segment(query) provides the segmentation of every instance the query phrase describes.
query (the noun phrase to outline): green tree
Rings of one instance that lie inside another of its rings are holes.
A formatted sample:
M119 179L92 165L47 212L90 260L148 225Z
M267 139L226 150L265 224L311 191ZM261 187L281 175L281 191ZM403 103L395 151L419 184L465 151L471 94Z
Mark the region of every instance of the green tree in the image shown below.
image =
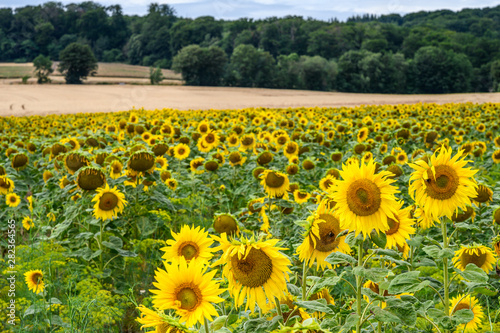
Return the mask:
M252 45L241 44L235 48L231 57L228 73L229 84L237 86L250 87L273 87L276 67L275 66L275 60L269 52L257 49Z
M88 75L93 75L96 73L98 66L97 61L89 46L77 43L72 43L65 48L59 55L60 63L58 69L64 76L67 84L82 84L82 79L86 79Z
M37 83L41 84L46 83L50 83L51 81L49 77L49 75L53 72L52 63L52 62L49 57L45 56L41 54L33 60L33 64L35 68L35 75L37 78Z
M305 89L312 90L329 90L333 87L336 71L336 64L332 61L328 61L324 58L317 56L312 57L302 56L300 64L300 79L303 84Z
M497 60L491 63L491 70L492 90L496 92L500 92L500 60Z
M207 48L203 48L198 45L190 45L181 49L173 59L172 68L175 72L182 73L183 78L188 85L193 85L214 86L219 85L224 74L224 70L227 62L227 56L221 48L214 46Z
M150 81L152 85L155 85L160 83L164 78L161 68L159 67L153 68L155 67L150 67Z

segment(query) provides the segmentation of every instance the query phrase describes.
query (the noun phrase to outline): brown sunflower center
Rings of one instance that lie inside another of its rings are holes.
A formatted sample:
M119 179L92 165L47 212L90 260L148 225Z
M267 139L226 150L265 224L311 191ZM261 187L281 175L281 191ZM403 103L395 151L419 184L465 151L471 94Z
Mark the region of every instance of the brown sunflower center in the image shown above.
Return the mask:
M461 262L463 267L465 267L470 263L472 263L481 268L485 263L487 258L487 254L486 252L478 251L478 253L466 252L464 252L461 256Z
M470 309L470 308L469 304L468 304L464 302L460 302L460 303L456 305L453 311L453 313L454 313L460 310L466 309Z
M42 281L43 275L39 273L34 273L32 276L32 283L36 285L39 285Z
M491 200L490 191L488 188L483 185L479 185L477 189L477 196L474 200L480 203L484 203L490 200Z
M17 200L15 196L11 196L10 195L9 200L11 203L15 203Z
M452 167L445 165L440 165L435 168L435 178L433 175L431 169L427 170L427 174L428 178L426 182L427 183L426 192L430 197L436 199L441 200L445 200L451 198L455 193L458 187L459 183L459 178L456 172Z
M333 216L329 214L319 214L319 219L323 221L318 223L319 233L319 239L313 235L316 241L316 245L315 249L321 252L329 252L337 248L340 240L336 238L341 231L338 220Z
M292 154L296 152L296 150L297 150L295 145L291 144L289 144L288 146L287 144L286 151L288 154Z
M118 205L119 199L115 194L110 192L105 192L101 197L99 203L99 208L102 210L107 211L112 210Z
M347 190L347 203L350 210L359 216L368 216L373 214L379 210L381 203L381 195L380 190L376 184L372 181L368 179L358 179L349 186Z
M399 230L400 223L394 219L388 218L388 222L389 230L385 232L387 236L391 235L395 233Z
M252 288L261 287L270 279L272 273L273 267L272 261L266 253L259 249L251 248L246 257L238 258L238 254L232 256L231 263L235 279L244 286Z
M120 173L122 170L122 165L120 164L114 164L112 168L113 168L113 173Z
M211 133L209 134L205 137L205 141L210 144L213 144L211 143L215 142L215 136Z
M266 184L268 187L277 188L281 187L284 183L285 181L285 177L278 174L274 172L269 172L267 175L265 180Z
M201 302L202 296L200 291L198 287L190 284L183 284L176 288L175 293L177 300L180 304L180 308L186 310L192 310L196 308Z
M183 155L185 153L185 149L183 148L179 148L178 150L178 154L181 155Z
M239 152L234 152L230 154L229 159L232 163L237 163L241 161L241 154L240 156Z
M254 141L252 137L245 137L244 139L243 137L242 143L244 146L248 146L252 145Z
M184 256L185 260L190 260L197 256L199 252L199 248L197 244L193 242L189 241L186 241L181 244L178 249L178 254Z

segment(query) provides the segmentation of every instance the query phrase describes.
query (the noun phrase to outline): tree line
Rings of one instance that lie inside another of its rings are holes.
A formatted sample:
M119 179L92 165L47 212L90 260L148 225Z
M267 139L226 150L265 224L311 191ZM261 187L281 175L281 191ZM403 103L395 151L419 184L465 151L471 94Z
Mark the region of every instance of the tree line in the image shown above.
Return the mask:
M441 93L498 91L500 79L500 6L481 9L466 9L456 12L447 10L412 13L403 16L396 14L378 16L370 15L353 17L344 22L335 20L325 21L294 16L256 20L245 18L231 21L205 16L194 19L179 17L170 5L150 4L146 16L124 15L120 5L105 6L90 1L66 5L56 2L48 2L41 5L15 8L0 8L0 61L30 62L41 54L57 62L62 51L72 43L88 45L98 61L127 63L173 69L181 72L187 84L285 88L384 93Z

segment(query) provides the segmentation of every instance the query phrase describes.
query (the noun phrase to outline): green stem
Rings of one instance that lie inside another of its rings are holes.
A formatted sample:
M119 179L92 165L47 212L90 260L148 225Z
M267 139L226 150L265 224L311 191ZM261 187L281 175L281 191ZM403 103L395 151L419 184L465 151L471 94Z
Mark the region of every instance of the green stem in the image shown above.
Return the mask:
M307 260L304 260L303 268L302 285L302 301L306 301L306 294L307 286L306 282L307 278L307 264L306 266Z
M356 276L356 289L357 287L356 300L357 310L358 320L356 326L356 332L361 332L362 308L361 310L362 288L362 277L360 276ZM360 267L364 264L362 262L363 256L363 242L359 242L361 243L358 246L358 267Z
M444 279L443 283L444 291L444 307L445 313L448 317L450 313L449 304L449 287L448 264L448 258L446 257L444 258L443 259L443 267ZM441 220L441 225L443 241L443 249L449 248L448 247L448 243L447 230L446 221L444 218L442 222Z
M207 333L209 333L209 326L208 321L205 317L204 319L204 323L205 331Z
M101 272L103 270L103 266L102 245L103 227L103 221L101 217L100 222L100 226L99 243L99 249L101 250L100 257L100 268Z
M281 309L281 305L279 299L276 297L275 296L275 300L277 311L279 316L281 316L283 321L284 321L283 315Z

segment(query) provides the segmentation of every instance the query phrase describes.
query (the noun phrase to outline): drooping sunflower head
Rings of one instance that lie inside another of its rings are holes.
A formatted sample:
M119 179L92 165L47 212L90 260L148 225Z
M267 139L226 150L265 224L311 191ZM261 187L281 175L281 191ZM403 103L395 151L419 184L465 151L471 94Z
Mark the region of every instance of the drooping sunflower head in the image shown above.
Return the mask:
M117 217L118 213L122 212L127 202L125 199L125 195L119 191L116 187L110 189L108 184L103 188L98 188L96 191L97 193L92 200L94 202L95 200L94 211L94 216L98 219L106 220L111 218Z
M192 172L196 174L200 174L204 172L204 170L202 167L204 164L205 159L201 157L197 158L196 158L190 161L190 168Z
M492 243L494 249L497 256L500 256L500 235L497 235L497 236L493 238Z
M22 153L18 153L13 155L12 154L11 166L17 171L19 171L27 167L27 166L29 162L29 158L26 154Z
M499 224L500 226L500 207L496 209L495 209L493 213L493 223Z
M478 301L475 297L470 295L468 296L460 294L454 298L450 299L450 312L452 316L456 311L468 309L472 311L474 316L472 320L464 324L459 324L456 330L458 332L472 333L478 332L481 326L482 326L482 322L485 316L482 308Z
M387 177L393 179L400 177L403 173L403 169L397 164L392 164L387 167L387 171L388 171L393 174L390 176Z
M287 165L286 170L287 174L292 175L296 175L299 171L299 166L297 164L291 163Z
M67 169L70 174L73 174L81 168L89 165L90 161L87 157L82 154L78 152L69 152L65 157L65 158L64 162Z
M273 161L273 155L272 153L268 151L263 151L265 152L260 153L258 157L257 158L257 163L261 166L268 164Z
M493 194L492 190L485 185L479 185L477 188L477 196L472 200L475 202L479 204L483 204L484 203L488 205L493 199Z
M308 159L305 159L302 164L302 166L304 169L305 170L311 170L315 168L315 164L312 160Z
M455 255L452 260L456 268L464 271L468 264L473 264L485 271L487 274L491 271L496 261L496 256L494 252L486 246L480 245L471 245L467 246L462 246L459 250L455 252Z
M415 233L415 229L413 226L415 222L412 218L410 214L411 206L403 209L403 201L400 201L398 210L394 218L388 218L388 222L389 230L385 231L387 241L386 244L386 248L392 248L403 247L407 240L410 239L410 235Z
M160 310L169 309L175 310L176 314L180 316L180 322L185 323L189 327L193 326L198 323L203 323L205 319L212 322L212 318L219 315L212 303L219 303L224 300L218 296L224 291L214 279L218 270L207 271L207 267L199 264L195 261L188 262L182 258L177 264L166 265L166 270L158 269L155 275L156 282L152 283L157 289L149 290L154 293L153 300L153 305Z
M341 161L343 156L342 152L333 152L331 155L331 159L333 162L337 162Z
M452 150L442 147L431 158L429 163L422 160L409 164L415 171L411 174L409 191L410 195L424 211L425 215L438 219L444 215L451 219L453 213L459 208L465 210L467 205L471 205L471 199L477 196L477 186L473 176L478 171L463 167L469 162L459 158L463 155L461 150L452 158Z
M190 331L186 326L179 323L178 319L164 314L164 311L154 311L147 308L141 305L137 308L140 312L140 316L136 320L142 325L141 329L152 327L154 327L156 333L189 333Z
M106 182L106 178L104 173L101 169L90 166L88 166L80 169L78 173L76 182L79 188L83 190L91 191L103 186Z
M206 264L212 257L213 248L210 248L214 241L208 236L208 232L203 229L199 226L195 228L187 225L183 225L179 233L172 232L172 238L174 239L167 240L167 246L160 249L165 252L162 258L167 262L178 263L181 257L187 261L195 261L201 264Z
M212 159L213 160L209 160L204 163L204 167L206 171L213 172L217 171L219 167L219 163L218 160Z
M15 187L14 182L6 176L5 175L1 175L3 176L0 176L0 194L4 194L5 195L13 191Z
M43 272L40 270L30 270L24 274L26 283L28 287L28 289L32 291L36 294L38 294L44 291L45 287L43 279Z
M244 164L247 158L246 157L242 157L240 152L238 151L234 151L229 154L229 162L231 166L242 165Z
M365 238L373 229L377 232L384 232L389 229L388 222L388 218L394 218L398 208L398 204L394 195L398 192L396 187L390 184L395 181L387 178L392 174L384 170L376 174L376 163L372 160L366 164L352 163L349 165L343 165L343 169L340 173L343 180L335 182L335 187L332 192L332 197L337 204L336 206L340 220L341 227L355 232L356 235L362 232Z
M243 238L239 240L233 239L230 242L224 232L220 237L214 236L220 245L214 249L217 251L222 250L223 252L220 259L212 265L224 264L223 274L229 281L229 292L234 297L236 306L241 306L247 297L246 309L250 308L253 313L256 304L262 309L269 309L269 304L266 298L271 302L274 302L274 297L281 298L287 290L286 282L288 279L290 260L279 251L286 249L276 246L279 241L278 239L256 240L253 238L247 239Z
M345 236L337 237L343 230L340 226L339 220L334 216L332 211L324 204L320 204L319 209L307 218L306 232L303 234L304 240L301 245L297 248L297 253L301 261L306 261L310 268L316 261L319 268L323 270L327 267L332 268L331 264L325 261L326 257L333 252L350 253L351 249L345 241Z
M152 147L152 151L155 155L156 156L162 156L167 152L169 147L164 143L159 142L161 143L157 143Z
M268 195L272 198L278 197L278 198L282 197L286 199L289 197L287 191L289 187L289 180L287 175L277 171L271 170L266 170L261 173L260 179L261 177L261 184Z
M154 167L155 163L155 155L147 151L143 150L139 150L132 153L129 158L127 165L128 168L136 172L147 172L151 171Z
M470 218L472 217L472 221L474 221L475 213L474 208L471 206L467 206L466 210L461 210L461 212L457 211L456 210L452 217L452 221L457 222L464 222Z
M223 214L217 214L214 219L213 226L214 230L219 234L226 233L229 235L227 236L232 236L239 232L238 223L235 217L231 214L225 213L221 213Z

